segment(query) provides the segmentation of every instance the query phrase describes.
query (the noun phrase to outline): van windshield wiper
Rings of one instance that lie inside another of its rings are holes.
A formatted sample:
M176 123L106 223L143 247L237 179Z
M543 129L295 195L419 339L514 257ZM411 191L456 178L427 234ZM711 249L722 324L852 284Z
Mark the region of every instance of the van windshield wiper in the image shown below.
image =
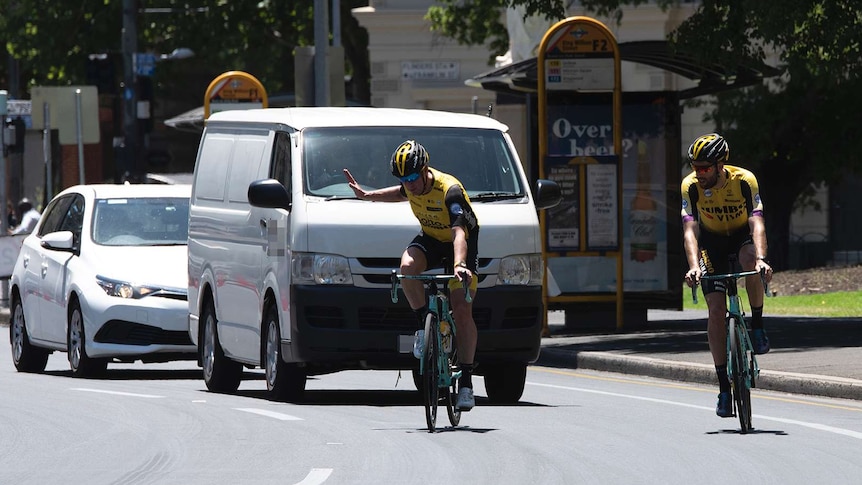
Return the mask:
M333 195L331 196L325 197L324 201L325 200L327 201L334 200L359 200L359 198L353 195L349 196L343 195Z
M525 194L520 194L509 192L483 192L470 197L471 200L494 201L500 200L517 199L525 197Z

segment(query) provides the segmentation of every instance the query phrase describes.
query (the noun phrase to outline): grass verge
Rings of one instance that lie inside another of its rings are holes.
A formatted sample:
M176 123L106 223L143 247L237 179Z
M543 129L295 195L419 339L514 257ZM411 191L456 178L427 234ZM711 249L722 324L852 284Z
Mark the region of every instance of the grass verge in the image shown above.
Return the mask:
M777 296L764 299L764 315L785 315L819 317L862 317L862 291L854 292L836 292L819 294L784 296ZM706 310L706 304L702 293L698 289L698 304L693 303L691 296L691 290L687 287L683 287L683 303L684 309L699 309ZM748 303L747 294L744 289L740 289L743 307L750 316L750 307Z

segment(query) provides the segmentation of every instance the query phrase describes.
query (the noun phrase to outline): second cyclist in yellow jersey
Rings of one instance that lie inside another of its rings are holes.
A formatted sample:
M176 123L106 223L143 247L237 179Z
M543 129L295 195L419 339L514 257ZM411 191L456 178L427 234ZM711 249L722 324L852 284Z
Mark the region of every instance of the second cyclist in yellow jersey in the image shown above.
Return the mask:
M766 259L767 245L762 203L756 178L751 172L736 166L726 165L730 151L727 141L719 134L711 133L699 137L689 146L688 157L692 173L685 177L681 186L684 249L689 268L685 275L686 284L693 286L701 282L701 276L705 274L724 274L738 271L729 264L731 255L745 271L755 270L762 273L768 283L773 271ZM708 309L708 341L719 382L719 391L716 414L721 417L733 417L730 383L727 376L725 315L727 311L724 283L713 280L704 280L702 286ZM752 314L752 340L755 353L760 354L768 352L770 347L763 325L763 288L760 275L746 276L746 287Z

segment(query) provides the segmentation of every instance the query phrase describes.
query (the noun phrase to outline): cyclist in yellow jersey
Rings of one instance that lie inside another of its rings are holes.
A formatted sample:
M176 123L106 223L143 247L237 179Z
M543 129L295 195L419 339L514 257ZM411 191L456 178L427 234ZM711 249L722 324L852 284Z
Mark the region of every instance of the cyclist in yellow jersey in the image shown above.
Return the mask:
M369 191L362 189L348 169L343 169L349 185L357 197L364 200L392 202L409 201L412 211L421 224L421 231L406 248L401 258L400 271L406 275L419 275L427 269L441 267L447 260L461 283L450 282L450 302L457 327L457 343L461 374L456 408L467 412L475 405L472 378L477 338L477 330L472 314L472 303L465 300L464 280L469 283L469 290L474 299L477 289L478 244L479 224L463 186L455 177L429 167L429 155L425 148L414 140L407 140L396 149L390 160L391 173L402 183L390 187ZM407 299L423 327L428 308L421 280L405 280L401 282ZM413 355L417 357L423 345L424 331L416 331Z
M692 172L682 181L682 217L685 252L689 266L684 278L690 287L700 282L701 276L706 273L721 274L737 271L728 265L728 255L736 254L743 271L764 271L767 282L772 278L772 269L766 259L767 243L763 214L763 207L756 178L749 170L725 164L729 157L729 146L721 135L713 133L698 137L691 145L688 152ZM730 383L727 374L725 314L727 310L724 284L720 281L704 280L702 287L708 307L708 341L718 377L720 390L715 414L721 417L733 417ZM752 344L756 354L768 353L770 346L762 322L764 291L760 275L746 276L746 287L752 312Z

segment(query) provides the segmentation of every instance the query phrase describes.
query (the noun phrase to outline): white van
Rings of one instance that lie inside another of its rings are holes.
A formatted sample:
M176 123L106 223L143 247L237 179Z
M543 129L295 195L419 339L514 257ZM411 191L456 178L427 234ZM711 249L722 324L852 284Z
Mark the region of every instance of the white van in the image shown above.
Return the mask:
M485 116L418 110L371 108L276 108L218 112L209 118L201 140L195 168L189 218L189 332L198 349L206 386L216 392L235 392L240 384L243 367L264 367L268 392L276 399L297 400L304 392L306 376L348 369L414 369L419 365L412 355L412 336L418 325L403 295L395 305L390 298L390 273L398 268L401 254L420 228L407 203L377 203L355 199L341 170L347 167L360 184L376 189L399 183L389 172L390 153L405 139L416 139L428 149L431 166L458 177L469 194L480 223L478 294L473 309L478 331L477 374L484 375L488 397L494 402L516 402L523 392L527 364L538 359L543 319L541 242L537 210L559 202L559 186L543 179L532 194L505 125Z

